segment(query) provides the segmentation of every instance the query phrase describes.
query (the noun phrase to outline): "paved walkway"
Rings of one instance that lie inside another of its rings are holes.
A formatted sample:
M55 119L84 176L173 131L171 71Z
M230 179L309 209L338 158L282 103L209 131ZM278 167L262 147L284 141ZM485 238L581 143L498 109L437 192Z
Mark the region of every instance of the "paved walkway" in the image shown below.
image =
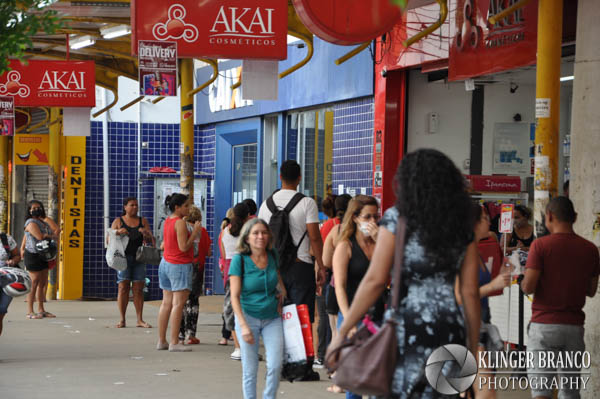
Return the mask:
M193 353L172 353L154 350L157 339L157 329L136 328L133 304L128 305L128 328L118 329L113 327L118 320L116 302L52 301L47 304L47 310L57 315L57 319L25 320L26 305L21 297L13 301L5 318L3 334L0 338L0 399L55 399L158 398L241 398L241 363L228 359L233 346L223 347L216 344L220 336L221 319L219 315L222 297L201 297L201 311L197 334L202 344L193 347ZM322 382L281 383L278 397L293 399L343 398L345 396L328 393L325 388L330 384L325 373L321 370ZM145 305L145 320L156 327L159 302L150 302ZM499 394L502 399L529 397L523 393ZM259 392L263 385L265 369L262 361L259 373Z

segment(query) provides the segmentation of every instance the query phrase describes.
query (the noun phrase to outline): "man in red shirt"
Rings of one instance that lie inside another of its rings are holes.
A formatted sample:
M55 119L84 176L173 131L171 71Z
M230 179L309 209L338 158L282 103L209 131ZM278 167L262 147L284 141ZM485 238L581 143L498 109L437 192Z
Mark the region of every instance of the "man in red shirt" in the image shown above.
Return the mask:
M577 216L572 203L567 197L556 197L551 200L546 208L545 224L551 234L534 241L530 249L524 278L520 285L525 294L534 293L531 322L528 328L529 343L527 348L534 353L534 368L528 370L531 381L531 389L533 398L550 398L553 390L539 384L541 377L546 377L550 381L557 377L575 377L580 368L560 368L557 376L555 368L539 368L538 352L573 352L585 350L583 325L585 317L583 310L587 296L593 297L597 290L600 271L599 250L594 244L574 233L573 226ZM559 386L561 393L560 397L572 397L579 398L579 388L573 385Z

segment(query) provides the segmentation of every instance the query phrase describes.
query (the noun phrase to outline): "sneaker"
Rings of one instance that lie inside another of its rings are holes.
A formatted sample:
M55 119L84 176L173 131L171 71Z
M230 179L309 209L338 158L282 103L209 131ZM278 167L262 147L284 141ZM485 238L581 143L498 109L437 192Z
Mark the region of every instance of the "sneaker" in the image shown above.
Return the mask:
M181 342L179 343L174 345L170 344L168 349L170 353L171 352L191 352L192 350L191 348L186 346L182 343Z
M322 369L324 368L324 364L323 360L319 359L315 359L313 364L313 368L318 369Z
M241 360L241 352L239 348L235 348L235 350L231 353L230 358L233 360Z

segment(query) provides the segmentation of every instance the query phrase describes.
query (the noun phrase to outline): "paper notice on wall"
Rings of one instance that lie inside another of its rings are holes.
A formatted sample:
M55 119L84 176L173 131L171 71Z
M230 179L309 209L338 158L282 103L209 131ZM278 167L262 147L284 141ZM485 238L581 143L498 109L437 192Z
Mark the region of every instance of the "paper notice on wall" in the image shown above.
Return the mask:
M356 195L356 189L350 188L348 188L348 192L347 193L353 197Z
M91 128L91 117L90 119L91 108L87 107L65 107L63 110L63 136L90 136Z
M345 185L341 184L339 185L338 186L338 195L340 195L344 194L344 186Z
M359 190L361 191L361 195L366 195L367 193L367 188L365 187L363 187Z
M257 191L255 190L253 190L252 194L252 198L256 203L257 201Z
M245 59L242 64L242 98L245 100L277 100L278 96L278 70L279 62L267 60L249 60Z
M536 118L550 118L551 116L551 98L536 98L535 115Z

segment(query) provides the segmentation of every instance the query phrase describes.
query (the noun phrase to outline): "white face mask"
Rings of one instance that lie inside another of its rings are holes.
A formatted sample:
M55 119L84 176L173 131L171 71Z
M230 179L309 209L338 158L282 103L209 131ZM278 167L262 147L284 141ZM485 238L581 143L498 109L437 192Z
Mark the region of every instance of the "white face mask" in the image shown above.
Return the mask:
M359 228L363 234L368 235L369 235L368 224L368 222L362 222L359 224Z

